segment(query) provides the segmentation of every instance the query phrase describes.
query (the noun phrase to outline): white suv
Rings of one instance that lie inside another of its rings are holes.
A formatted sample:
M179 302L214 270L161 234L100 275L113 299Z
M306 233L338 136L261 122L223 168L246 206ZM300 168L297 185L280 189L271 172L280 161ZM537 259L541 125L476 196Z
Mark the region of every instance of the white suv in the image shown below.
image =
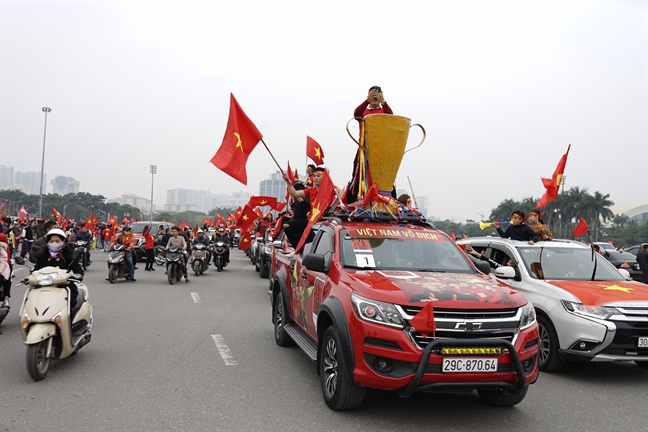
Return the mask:
M557 371L569 360L602 361L634 361L641 367L648 368L648 285L627 280L628 275L620 272L604 258L586 246L578 243L555 241L538 242L533 245L508 239L487 237L476 237L459 240L458 244L470 244L474 250L491 259L492 274L520 291L536 308L540 339L539 368L544 371ZM510 259L515 263L515 267L506 266Z

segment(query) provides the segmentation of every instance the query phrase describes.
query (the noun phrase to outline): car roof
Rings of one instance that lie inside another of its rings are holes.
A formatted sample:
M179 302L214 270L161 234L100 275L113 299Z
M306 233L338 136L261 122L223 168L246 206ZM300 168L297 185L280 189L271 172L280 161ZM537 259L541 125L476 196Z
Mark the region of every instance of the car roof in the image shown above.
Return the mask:
M571 248L575 248L588 249L589 247L580 242L567 240L540 241L530 245L526 242L497 237L489 237L485 236L483 237L467 237L456 242L460 244L471 243L477 241L495 243L493 244L507 245L513 248L519 247L538 248L542 247Z

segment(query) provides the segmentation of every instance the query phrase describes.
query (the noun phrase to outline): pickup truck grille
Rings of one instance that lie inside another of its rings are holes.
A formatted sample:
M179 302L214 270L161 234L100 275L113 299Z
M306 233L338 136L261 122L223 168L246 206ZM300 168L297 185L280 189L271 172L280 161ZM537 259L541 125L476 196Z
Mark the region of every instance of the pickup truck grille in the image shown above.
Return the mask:
M521 309L510 309L486 310L461 310L435 309L434 313L436 328L435 335L436 339L505 339L514 345L517 338L519 323L521 315ZM411 340L418 348L422 349L435 339L430 335L423 337L411 327L406 328ZM401 311L405 319L411 320L423 307L396 305L397 309Z

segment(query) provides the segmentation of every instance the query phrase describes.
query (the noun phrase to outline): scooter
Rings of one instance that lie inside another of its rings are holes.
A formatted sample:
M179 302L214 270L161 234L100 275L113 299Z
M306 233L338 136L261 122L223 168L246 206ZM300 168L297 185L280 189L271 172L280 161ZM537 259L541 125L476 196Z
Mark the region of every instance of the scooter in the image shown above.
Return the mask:
M202 243L196 243L193 247L191 258L191 265L194 272L197 277L204 273L209 265L206 258L207 247Z
M85 270L89 267L90 263L90 246L88 241L80 240L76 240L74 243L75 249L79 249L83 252L82 259L81 263L84 270Z
M27 346L26 363L28 372L32 379L39 381L46 377L51 360L61 359L74 355L91 340L91 329L93 325L93 309L89 302L88 288L81 281L82 277L71 272L57 267L45 267L34 272L22 281L30 286L25 295L20 312L22 336ZM78 290L75 307L71 308L70 296L71 292L67 285L71 283L75 283ZM75 251L73 255L74 260L80 259L80 253Z
M165 264L166 262L166 257L165 250L164 246L158 245L156 245L155 249L154 258L156 265L161 266Z
M173 247L168 250L166 258L167 266L167 276L169 284L172 285L177 281L180 281L183 275L182 268L182 264L181 260L185 258L182 249L177 247Z
M216 267L218 272L222 271L227 264L225 260L225 252L227 251L227 247L224 242L218 241L214 250L214 263Z
M111 249L110 254L107 260L108 270L108 279L111 284L115 283L117 279L129 277L128 264L125 258L127 251L124 245L117 244Z

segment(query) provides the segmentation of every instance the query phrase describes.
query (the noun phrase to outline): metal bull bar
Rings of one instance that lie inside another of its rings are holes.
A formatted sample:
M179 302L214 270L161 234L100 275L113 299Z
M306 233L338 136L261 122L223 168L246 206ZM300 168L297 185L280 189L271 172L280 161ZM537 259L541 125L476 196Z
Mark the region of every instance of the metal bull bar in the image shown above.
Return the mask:
M400 389L399 392L400 397L407 398L417 391L428 390L433 388L447 386L482 387L487 383L481 382L471 382L455 383L441 382L429 384L419 387L429 360L430 355L432 350L438 346L459 347L499 347L507 349L511 358L514 368L518 376L518 380L516 390L521 391L525 384L526 378L520 359L514 347L509 341L501 339L497 340L473 339L458 340L454 339L444 339L434 341L429 343L424 350L420 361L417 367L416 373L411 383L406 387ZM489 382L488 385L512 388L512 385L504 382Z

